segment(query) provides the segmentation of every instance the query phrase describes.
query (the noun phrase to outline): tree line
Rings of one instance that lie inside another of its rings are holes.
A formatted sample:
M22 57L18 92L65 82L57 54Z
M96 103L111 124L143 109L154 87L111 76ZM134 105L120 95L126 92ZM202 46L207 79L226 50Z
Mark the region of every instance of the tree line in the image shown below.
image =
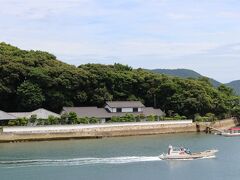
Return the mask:
M40 51L26 51L4 43L0 43L0 109L8 112L17 111L31 111L36 109L42 107L55 112L60 112L63 106L103 106L105 101L118 100L140 100L147 106L154 106L163 110L167 115L172 116L175 114L192 118L196 116L201 117L211 113L220 118L228 117L240 114L240 97L234 94L233 90L223 85L216 88L212 86L207 78L193 79L183 79L160 74L147 71L143 69L134 69L128 66L120 64L109 65L97 64L85 64L78 67L61 62L53 55L49 53Z

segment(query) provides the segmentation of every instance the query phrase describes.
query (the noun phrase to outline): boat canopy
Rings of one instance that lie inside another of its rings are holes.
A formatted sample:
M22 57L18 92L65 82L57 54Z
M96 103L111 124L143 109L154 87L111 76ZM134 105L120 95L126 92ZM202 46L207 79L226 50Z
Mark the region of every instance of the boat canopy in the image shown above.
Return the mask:
M240 131L240 127L234 127L227 130L234 131Z

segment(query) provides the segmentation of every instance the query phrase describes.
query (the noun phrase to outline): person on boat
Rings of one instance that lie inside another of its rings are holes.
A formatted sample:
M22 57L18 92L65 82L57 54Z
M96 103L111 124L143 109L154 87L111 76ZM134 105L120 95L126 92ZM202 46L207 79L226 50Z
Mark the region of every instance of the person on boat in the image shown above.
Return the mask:
M172 145L169 145L168 150L168 155L170 155L173 150L173 149Z
M179 150L181 151L178 153L182 155L185 154L185 148L184 147L180 147L180 149Z
M185 153L190 154L191 154L191 153L190 149L186 148L188 149L185 149Z

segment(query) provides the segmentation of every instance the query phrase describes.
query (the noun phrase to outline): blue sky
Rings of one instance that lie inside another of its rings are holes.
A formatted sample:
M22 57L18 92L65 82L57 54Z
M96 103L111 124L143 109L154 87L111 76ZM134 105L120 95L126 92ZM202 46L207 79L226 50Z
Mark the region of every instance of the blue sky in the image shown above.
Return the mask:
M25 49L31 49L48 51L54 54L61 60L68 63L76 65L88 63L98 63L111 64L115 62L126 64L134 67L153 68L187 68L195 70L202 74L216 79L222 82L228 82L240 78L240 0L234 0L118 0L0 0L1 9L0 14L0 40Z

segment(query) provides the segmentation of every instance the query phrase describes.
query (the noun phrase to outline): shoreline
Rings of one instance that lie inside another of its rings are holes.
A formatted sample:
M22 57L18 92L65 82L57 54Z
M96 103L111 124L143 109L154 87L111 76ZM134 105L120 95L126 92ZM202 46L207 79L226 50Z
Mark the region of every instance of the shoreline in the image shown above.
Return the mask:
M178 123L171 121L173 123L165 122L155 122L133 123L124 123L92 125L73 125L51 126L47 126L50 128L56 127L55 130L59 127L68 128L68 131L45 131L34 131L23 132L19 131L14 133L9 130L13 131L17 129L27 129L42 128L40 127L6 127L2 129L8 132L2 132L0 135L0 143L13 142L38 141L62 140L73 139L89 139L98 138L113 137L136 136L144 135L165 134L176 133L199 132L204 132L206 129L205 125L211 123L199 122L201 123L189 122L192 120L188 120L184 121L178 121ZM213 124L210 124L214 127L220 129L227 129L239 125L239 122L233 118L217 121ZM75 130L72 129L73 126Z

